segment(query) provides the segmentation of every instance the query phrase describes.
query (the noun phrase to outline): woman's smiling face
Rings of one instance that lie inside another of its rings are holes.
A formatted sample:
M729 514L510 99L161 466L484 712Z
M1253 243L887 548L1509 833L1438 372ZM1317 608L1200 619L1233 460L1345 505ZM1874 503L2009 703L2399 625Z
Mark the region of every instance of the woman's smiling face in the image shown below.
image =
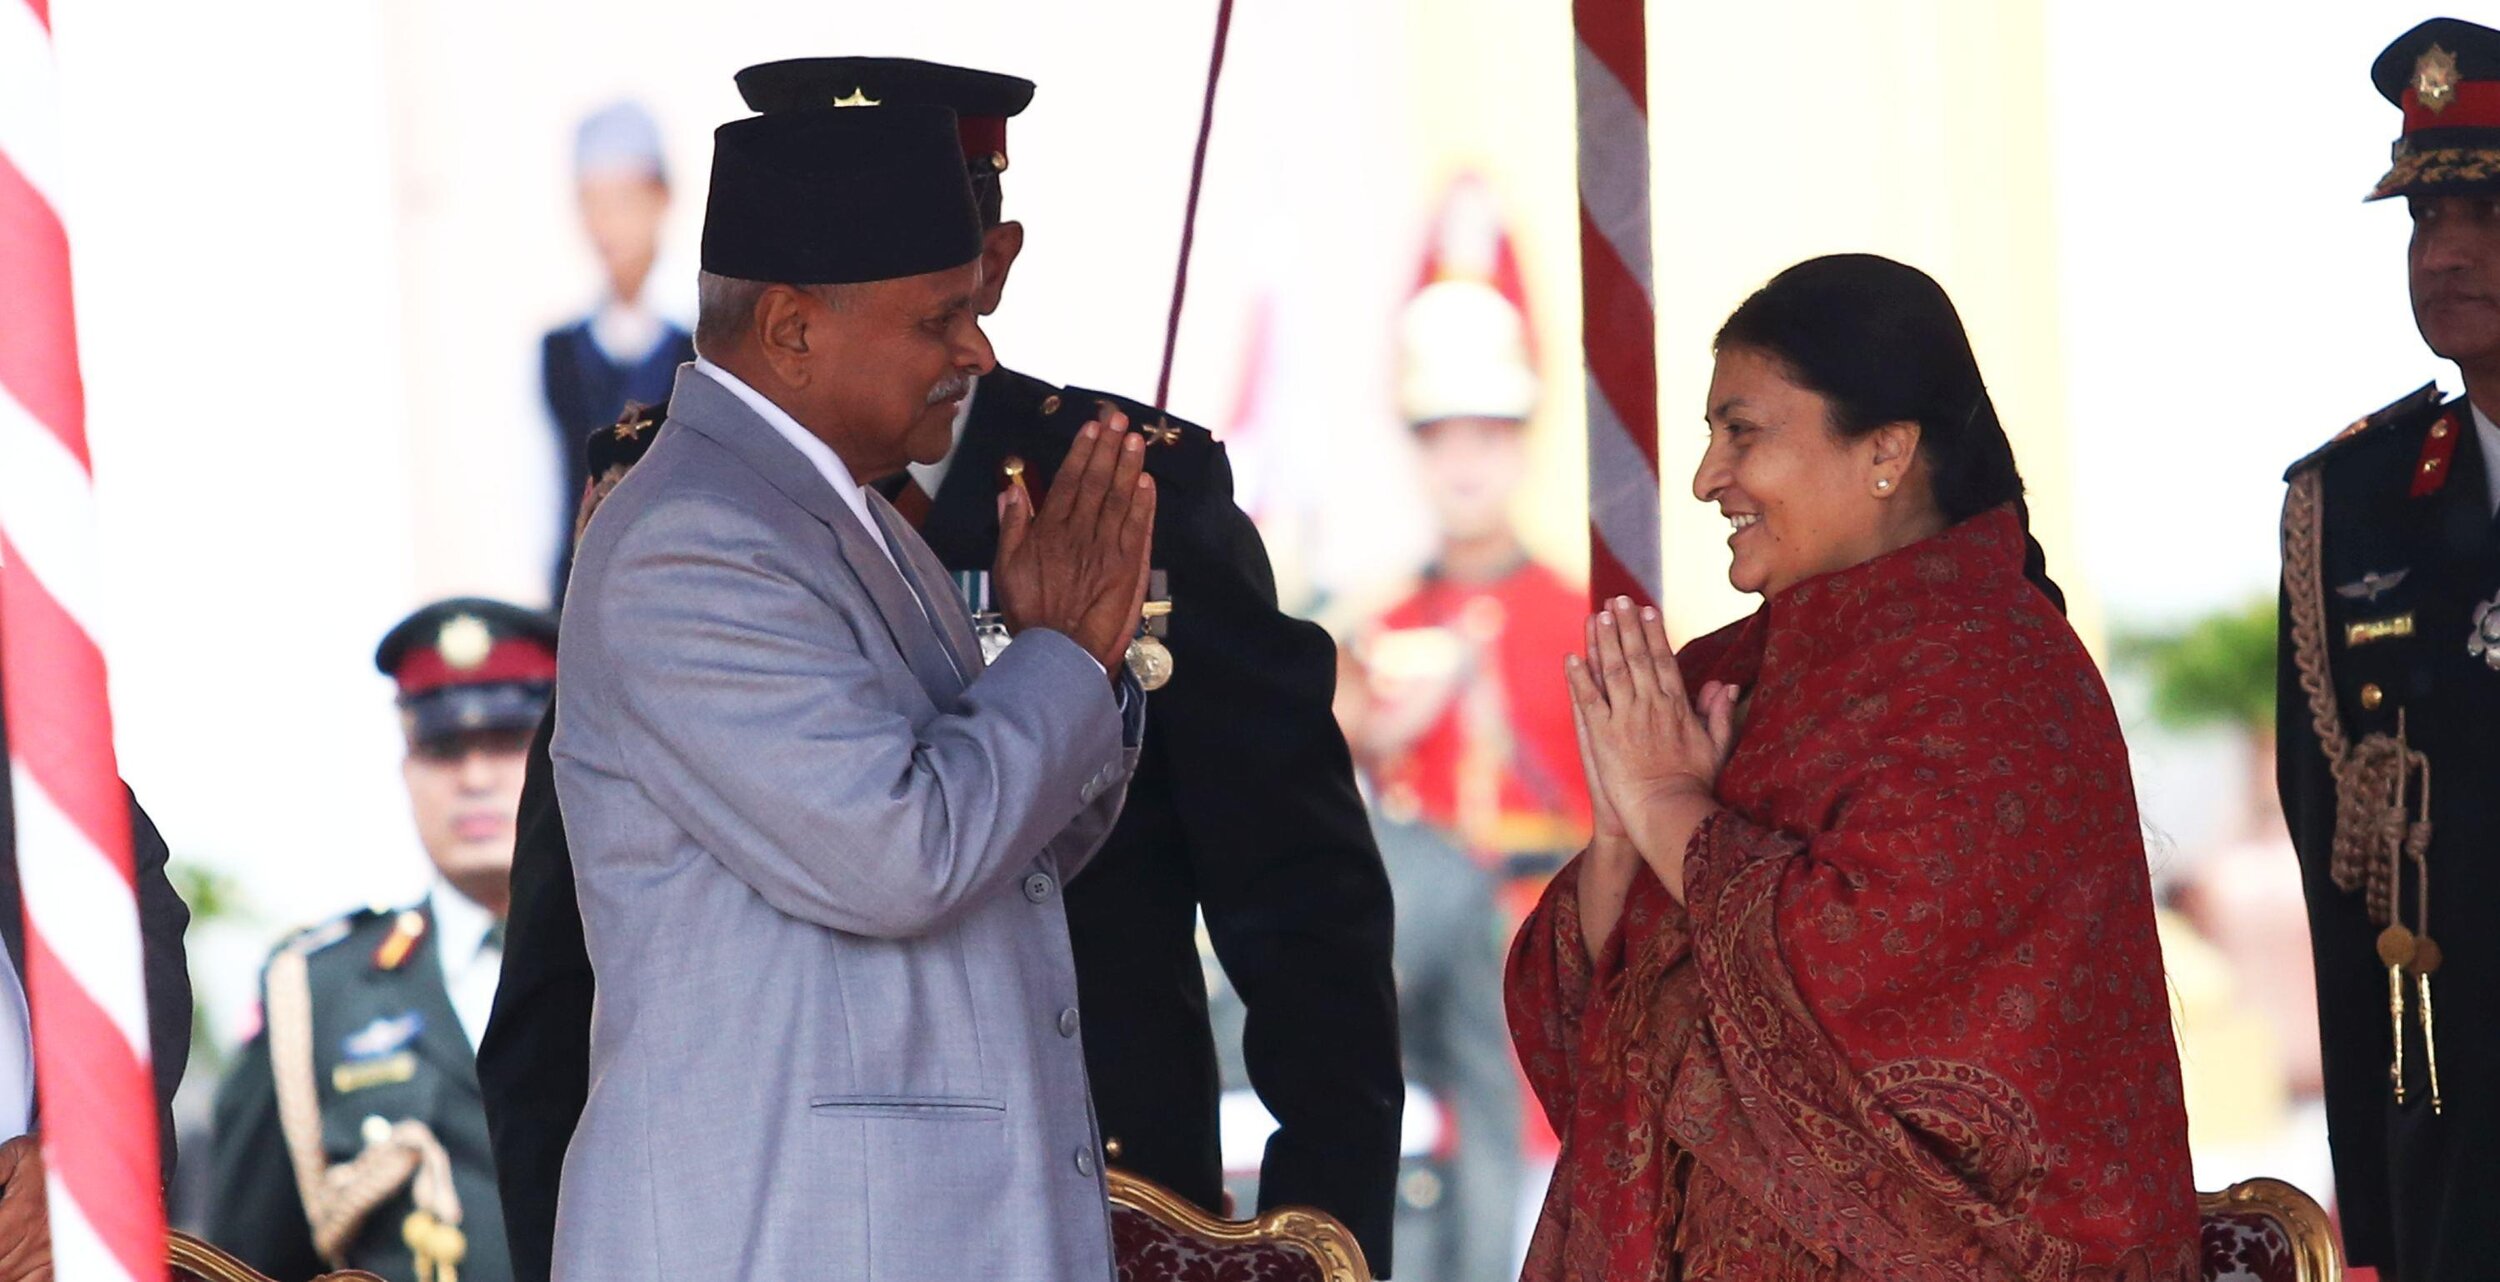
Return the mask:
M1827 398L1792 381L1782 361L1756 350L1732 345L1719 352L1708 397L1709 445L1693 480L1695 498L1718 506L1732 524L1730 582L1737 590L1770 596L1810 577L1843 569L1887 552L1893 505L1926 497L1898 492L1913 479L1895 440L1889 448L1882 431L1851 440L1832 430Z

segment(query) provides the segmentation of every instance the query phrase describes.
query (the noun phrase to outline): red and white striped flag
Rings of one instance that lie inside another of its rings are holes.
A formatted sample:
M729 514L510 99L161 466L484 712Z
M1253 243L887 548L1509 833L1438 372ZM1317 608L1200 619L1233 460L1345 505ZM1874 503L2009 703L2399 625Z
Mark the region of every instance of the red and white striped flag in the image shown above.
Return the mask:
M61 167L48 0L0 0L0 684L5 690L16 845L26 917L26 980L34 1024L37 1089L56 1275L63 1282L125 1282L165 1278L167 1257L129 814L114 758L104 659L94 629L100 586L83 399L75 339L68 244L60 214Z
M1661 586L1657 394L1646 87L1645 0L1574 0L1582 290L1582 333L1587 370L1587 424L1592 601L1627 595L1644 602L1656 602Z

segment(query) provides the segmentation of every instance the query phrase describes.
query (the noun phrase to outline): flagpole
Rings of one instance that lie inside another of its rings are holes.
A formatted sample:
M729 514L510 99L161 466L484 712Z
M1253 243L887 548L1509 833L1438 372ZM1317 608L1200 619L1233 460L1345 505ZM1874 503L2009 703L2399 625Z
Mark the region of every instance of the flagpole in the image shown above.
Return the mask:
M1574 0L1583 348L1585 352L1590 581L1593 602L1624 594L1644 602L1658 601L1661 584L1657 394L1644 0Z
M68 242L58 210L61 177L48 0L0 0L0 275L10 283L0 294L0 697L5 697L16 856L25 913L24 977L34 1025L34 1065L55 1274L63 1282L135 1282L167 1276L166 1240L129 810L114 757L104 658L95 628L100 592L89 455L74 327Z

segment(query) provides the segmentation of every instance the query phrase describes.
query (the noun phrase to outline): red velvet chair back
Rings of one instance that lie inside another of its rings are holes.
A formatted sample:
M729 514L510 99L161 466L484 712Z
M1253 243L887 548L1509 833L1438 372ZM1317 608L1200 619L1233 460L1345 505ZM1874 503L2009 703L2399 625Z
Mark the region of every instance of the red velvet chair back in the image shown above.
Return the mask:
M1211 1216L1155 1183L1117 1170L1110 1172L1110 1196L1117 1282L1372 1282L1358 1243L1342 1223L1321 1212L1304 1208L1281 1208L1251 1221L1230 1221Z
M2296 1187L2278 1180L2255 1179L2235 1184L2223 1192L2199 1194L2203 1282L2340 1282L2344 1271L2330 1221L2315 1201Z

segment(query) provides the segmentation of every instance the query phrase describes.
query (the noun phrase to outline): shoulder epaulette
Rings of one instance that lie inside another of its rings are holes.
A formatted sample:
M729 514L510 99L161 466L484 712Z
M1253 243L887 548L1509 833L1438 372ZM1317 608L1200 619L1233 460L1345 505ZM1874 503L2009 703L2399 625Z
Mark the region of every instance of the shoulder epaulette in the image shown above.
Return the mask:
M349 937L359 925L387 911L366 906L299 929L281 944L280 951L293 952L309 956L328 948Z
M1129 418L1133 429L1148 432L1154 442L1161 445L1202 447L1213 442L1212 432L1192 422L1160 411L1146 403L1112 393L1070 386L1063 391L1065 399L1090 415L1090 408L1098 403L1110 403Z
M2432 382L2396 401L2347 425L2325 443L2292 464L2284 474L2286 482L2303 470L2316 464L2345 444L2357 438L2389 428L2426 420L2440 409L2446 400L2436 383Z

